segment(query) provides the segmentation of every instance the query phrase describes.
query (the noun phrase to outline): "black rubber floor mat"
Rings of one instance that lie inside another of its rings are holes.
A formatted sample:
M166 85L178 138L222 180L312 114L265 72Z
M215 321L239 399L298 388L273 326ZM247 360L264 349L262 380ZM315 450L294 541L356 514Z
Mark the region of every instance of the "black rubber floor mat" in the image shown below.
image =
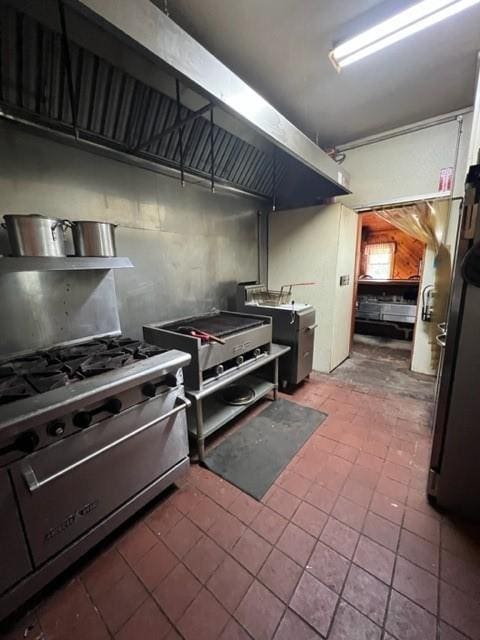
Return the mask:
M328 415L324 413L280 398L246 424L224 440L220 444L207 454L205 461L207 467L212 471L258 500L262 498L297 452Z

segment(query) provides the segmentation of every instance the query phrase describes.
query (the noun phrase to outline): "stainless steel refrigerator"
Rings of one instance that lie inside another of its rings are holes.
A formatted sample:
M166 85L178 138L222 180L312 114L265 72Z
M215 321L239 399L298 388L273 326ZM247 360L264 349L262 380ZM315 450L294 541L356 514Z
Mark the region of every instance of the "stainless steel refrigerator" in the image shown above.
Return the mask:
M480 217L479 213L480 189L480 165L472 165L468 171L459 229L447 321L438 327L441 333L437 336L437 342L442 346L435 398L434 432L427 492L431 501L444 508L472 519L480 520Z

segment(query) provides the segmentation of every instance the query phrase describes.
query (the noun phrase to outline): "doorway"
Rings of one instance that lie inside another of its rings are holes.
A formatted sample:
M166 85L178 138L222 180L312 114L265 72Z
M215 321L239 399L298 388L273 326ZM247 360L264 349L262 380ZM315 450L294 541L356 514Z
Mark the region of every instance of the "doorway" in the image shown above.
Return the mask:
M367 211L360 214L359 227L359 241L357 251L357 271L352 344L352 352L357 351L363 355L371 354L372 358L391 363L393 368L398 367L410 369L418 305L423 303L420 287L426 247L425 243L395 226L374 211Z

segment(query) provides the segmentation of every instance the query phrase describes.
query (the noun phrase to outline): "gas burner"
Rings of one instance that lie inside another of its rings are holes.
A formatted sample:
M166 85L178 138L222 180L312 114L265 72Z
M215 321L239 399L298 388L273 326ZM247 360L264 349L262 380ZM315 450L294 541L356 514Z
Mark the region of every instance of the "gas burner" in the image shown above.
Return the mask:
M35 391L24 378L16 375L5 376L0 377L0 405L2 405L29 397L35 394Z
M129 353L126 353L121 350L116 350L114 351L109 351L104 354L100 354L89 358L79 365L76 371L77 375L84 377L91 377L103 373L121 368L134 362L133 356Z
M57 359L64 362L78 358L85 358L107 350L107 344L100 341L90 341L88 342L66 347L61 347L50 350L46 354L49 359Z
M5 364L7 364L13 368L14 372L18 375L23 375L35 371L43 370L48 366L49 362L42 354L33 353L35 354L16 358Z
M160 354L164 352L165 350L157 346L142 342L141 342L136 350L134 354L136 359L146 359Z
M106 343L109 349L123 349L127 350L132 353L143 343L139 340L134 340L130 338L126 337L118 337L116 338L106 339Z
M68 375L63 371L56 369L50 370L46 370L32 373L25 376L25 378L37 392L41 393L67 385L70 381Z

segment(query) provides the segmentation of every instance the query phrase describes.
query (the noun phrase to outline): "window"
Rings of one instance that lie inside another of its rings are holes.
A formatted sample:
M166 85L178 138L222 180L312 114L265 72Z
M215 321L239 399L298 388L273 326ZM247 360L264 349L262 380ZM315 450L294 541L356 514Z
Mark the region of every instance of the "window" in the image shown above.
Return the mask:
M373 279L391 279L393 275L393 271L395 251L395 243L391 242L392 243L381 243L367 244L364 251L365 267L365 274Z

